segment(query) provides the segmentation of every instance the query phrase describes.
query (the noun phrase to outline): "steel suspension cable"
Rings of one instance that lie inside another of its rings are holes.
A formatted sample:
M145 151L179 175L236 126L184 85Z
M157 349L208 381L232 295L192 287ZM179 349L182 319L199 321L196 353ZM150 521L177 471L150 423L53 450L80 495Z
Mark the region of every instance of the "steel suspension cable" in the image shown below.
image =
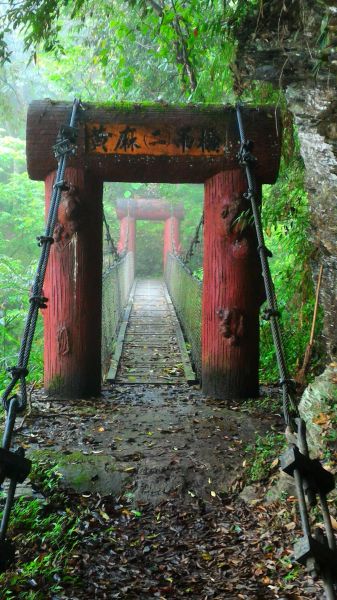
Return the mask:
M291 445L281 457L281 469L294 478L301 520L304 536L296 542L294 549L295 560L304 565L314 578L321 577L323 581L327 600L336 600L337 596L336 588L337 584L337 559L336 542L333 530L326 495L335 488L334 476L323 468L319 460L310 458L306 435L306 423L301 419L296 402L293 396L292 383L289 377L280 328L278 307L268 259L272 255L265 245L259 204L257 200L257 190L254 169L256 160L252 153L253 141L246 140L240 104L236 106L237 120L241 144L238 155L239 163L245 170L248 186L248 190L244 197L250 202L253 215L258 244L257 250L259 254L267 301L266 318L270 321L282 389L284 418L287 429L296 433L297 443ZM309 509L317 504L318 497L325 528L325 534L317 528L312 532Z
M240 163L245 169L248 185L248 190L244 197L250 202L252 210L258 243L258 251L260 258L268 307L265 312L265 318L270 321L272 333L280 377L280 385L282 386L283 404L283 411L286 424L293 429L292 422L292 418L300 416L295 402L293 398L292 389L293 383L289 378L279 321L279 312L268 260L270 253L265 244L261 218L260 209L257 201L256 184L252 166L256 160L251 153L253 145L252 142L246 140L243 125L240 107L238 105L237 110L237 117L241 143L241 147L239 155Z
M104 210L103 211L103 221L105 228L106 232L106 236L105 238L109 246L114 260L118 260L120 257L115 243L111 235L109 224L108 224Z
M46 308L48 299L43 296L43 287L51 246L54 241L53 234L57 219L58 209L61 197L61 192L70 188L64 180L67 157L75 153L77 132L76 123L81 102L75 98L72 108L69 125L62 126L57 137L56 143L53 149L58 164L55 182L53 186L46 226L45 233L37 238L41 251L29 300L30 304L25 324L19 352L17 365L8 369L11 375L11 381L7 386L2 397L2 402L6 412L5 430L0 451L0 486L7 477L10 482L0 527L0 571L6 568L13 558L14 554L13 546L6 538L10 515L17 484L23 482L29 474L31 467L31 462L24 457L24 448L18 448L14 453L10 448L17 414L24 411L27 405L27 398L26 377L28 373L28 364L37 322L39 309ZM20 393L11 394L18 383L20 384Z
M201 216L200 220L196 228L193 238L192 238L188 249L185 253L182 258L182 262L186 265L191 259L194 254L194 250L196 246L200 244L201 238L201 233L204 223L204 211Z

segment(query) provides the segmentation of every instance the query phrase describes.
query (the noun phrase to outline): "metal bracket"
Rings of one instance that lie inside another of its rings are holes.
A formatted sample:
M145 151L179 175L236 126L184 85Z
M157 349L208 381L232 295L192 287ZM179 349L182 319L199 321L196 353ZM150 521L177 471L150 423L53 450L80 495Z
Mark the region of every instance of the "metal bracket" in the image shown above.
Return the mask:
M307 567L308 559L313 559L315 565L322 567L334 573L336 571L337 563L337 554L328 547L327 543L323 543L311 536L304 536L294 543L294 557L297 562Z
M56 139L56 143L53 147L54 156L58 160L63 156L69 154L74 154L76 150L76 141L78 132L77 128L69 125L63 125L60 129Z
M300 452L299 448L294 445L286 450L280 457L281 469L290 476L294 477L294 471L297 470L300 474L308 483L308 487L316 493L320 493L327 494L334 489L335 485L333 474L326 470L322 465L318 459L311 459Z
M8 567L14 560L15 556L15 548L13 544L8 540L2 540L4 541L0 541L0 573L5 571Z
M29 372L27 368L17 366L7 367L6 371L10 373L12 378L13 379L17 377L18 378L25 377L27 376Z
M30 460L25 458L23 454L23 448L19 448L16 452L12 452L3 448L0 448L0 486L6 478L10 479L14 479L21 484L26 478L29 474L31 469L32 464Z
M48 298L43 296L37 295L33 295L29 298L29 302L33 303L38 306L38 308L42 309L47 308L47 306Z
M272 317L276 317L278 318L280 317L280 313L279 310L275 310L271 308L266 308L262 313L262 317L264 320L269 321Z
M48 236L42 235L36 238L37 240L39 248L40 246L41 248L43 244L48 244L46 243L52 244L54 243L54 239L52 236Z
M247 141L241 144L240 149L237 155L240 165L244 166L249 164L253 164L257 162L257 160L255 156L253 156L252 152L254 145L253 141L249 140L247 140Z

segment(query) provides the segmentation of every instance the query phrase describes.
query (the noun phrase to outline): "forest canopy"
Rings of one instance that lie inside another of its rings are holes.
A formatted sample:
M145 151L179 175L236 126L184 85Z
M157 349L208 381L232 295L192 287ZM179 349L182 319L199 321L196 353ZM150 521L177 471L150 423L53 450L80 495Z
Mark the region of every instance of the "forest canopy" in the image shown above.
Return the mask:
M133 99L139 99L146 89L147 99L163 99L172 101L183 98L195 101L224 101L224 93L233 101L231 62L235 45L233 31L249 11L258 10L258 2L254 0L224 2L220 0L123 0L93 2L93 0L27 0L20 2L10 0L1 16L0 53L3 63L11 60L12 52L8 37L12 32L19 32L24 41L24 47L32 60L38 61L40 53L51 52L61 61L68 61L68 51L74 52L74 46L85 51L86 65L98 65L110 83L109 88L116 98L123 97L130 92Z
M56 100L72 100L76 95L86 101L105 102L113 101L208 102L234 103L238 96L254 105L275 103L282 109L284 120L283 156L277 185L264 190L263 218L269 245L274 252L273 267L286 332L286 344L292 368L298 368L308 339L313 298L310 264L312 248L308 234L309 220L307 196L304 187L304 171L293 123L287 112L283 89L262 81L241 85L236 70L237 33L247 18L252 18L256 28L261 20L261 1L187 0L97 0L55 0L9 0L1 9L1 26L0 106L3 130L1 134L3 148L8 147L7 137L12 135L11 150L15 147L18 160L10 163L7 151L1 153L2 217L1 226L5 245L2 249L3 256L13 256L17 260L16 269L27 280L27 255L16 255L17 226L23 231L34 213L34 222L40 222L42 217L42 191L24 175L23 159L26 109L31 100L48 96ZM199 221L202 208L202 191L190 186L175 188L163 185L156 187L135 182L105 187L105 208L114 236L118 236L118 226L115 216L114 201L120 196L131 198L137 195L160 196L172 202L184 201L186 212L182 240L186 248ZM160 254L162 226L142 223L138 228L140 257L137 264L147 261L158 272L159 261L153 262ZM262 322L262 378L267 381L276 377L276 366L268 323ZM15 327L12 322L6 325L6 333L18 342L20 324L16 316ZM13 196L20 183L22 221L20 226ZM35 246L29 255L32 264L36 258ZM11 310L16 308L13 300Z

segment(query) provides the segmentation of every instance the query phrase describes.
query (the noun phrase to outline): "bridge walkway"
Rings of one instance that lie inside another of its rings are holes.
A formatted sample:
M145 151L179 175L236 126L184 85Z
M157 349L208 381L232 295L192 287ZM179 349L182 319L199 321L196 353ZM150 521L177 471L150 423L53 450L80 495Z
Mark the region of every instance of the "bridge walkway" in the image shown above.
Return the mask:
M125 311L118 338L116 348L107 379L120 384L174 384L186 382L193 383L196 379L192 368L179 322L164 281L160 279L136 279L130 295L130 299Z

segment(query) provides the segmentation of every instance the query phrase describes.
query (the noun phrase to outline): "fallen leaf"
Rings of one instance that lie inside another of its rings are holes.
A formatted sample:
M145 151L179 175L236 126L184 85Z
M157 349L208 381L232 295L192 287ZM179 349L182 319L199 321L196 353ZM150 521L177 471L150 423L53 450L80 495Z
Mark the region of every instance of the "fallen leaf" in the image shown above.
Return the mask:
M320 425L324 425L327 424L330 420L330 415L324 413L320 413L318 416L313 419L313 423Z

